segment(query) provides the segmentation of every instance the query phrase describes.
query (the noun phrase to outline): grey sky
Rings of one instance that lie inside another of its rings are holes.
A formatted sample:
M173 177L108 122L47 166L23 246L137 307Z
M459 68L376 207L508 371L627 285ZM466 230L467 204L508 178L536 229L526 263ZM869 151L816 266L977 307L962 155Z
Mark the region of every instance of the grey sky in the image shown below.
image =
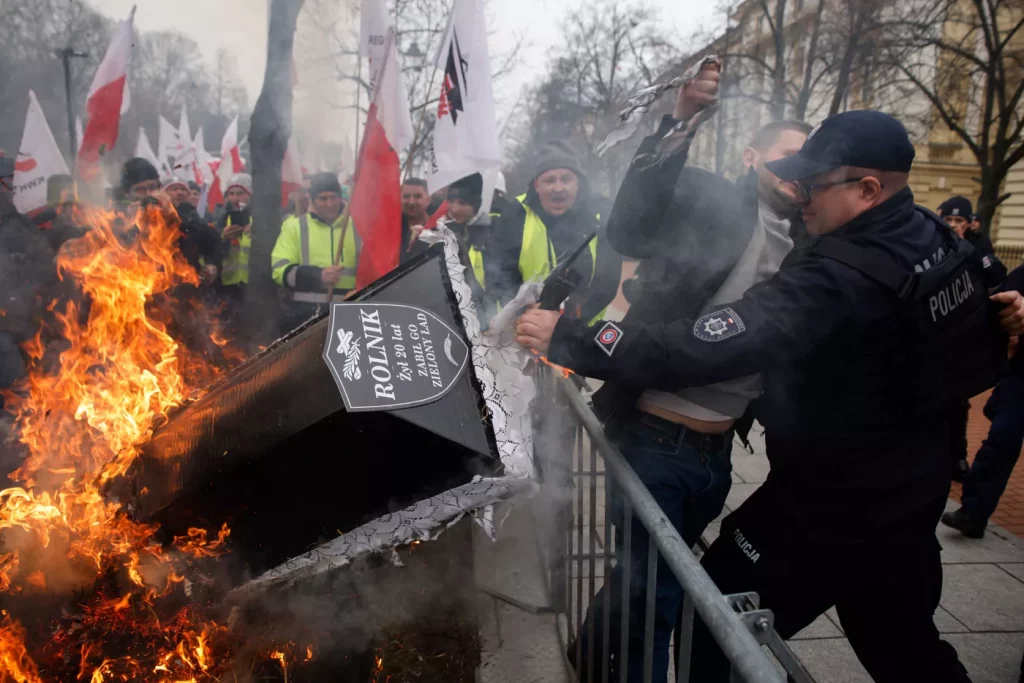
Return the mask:
M142 30L177 29L193 37L202 47L209 62L218 48L223 47L235 55L253 103L261 86L265 61L266 31L266 0L90 0L99 10L115 18L125 17L133 4L137 4L136 24ZM515 34L526 34L528 43L523 66L516 74L504 80L498 95L506 109L513 105L521 88L542 72L550 51L558 42L558 21L570 8L582 6L586 0L563 2L548 0L491 0L488 5L494 30L492 52L498 52L510 45ZM705 25L713 19L715 3L711 0L654 0L649 3L659 9L675 35L685 38L701 25Z

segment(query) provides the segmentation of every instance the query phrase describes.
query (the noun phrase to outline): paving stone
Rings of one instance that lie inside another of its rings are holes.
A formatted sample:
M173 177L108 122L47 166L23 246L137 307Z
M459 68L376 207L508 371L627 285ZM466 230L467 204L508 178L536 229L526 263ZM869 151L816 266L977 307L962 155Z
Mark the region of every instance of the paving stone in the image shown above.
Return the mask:
M982 539L971 539L964 536L955 530L940 524L937 528L937 536L942 548L941 558L944 564L978 563L1024 563L1024 550L1016 544L992 533L986 533Z
M761 485L758 483L743 483L741 484L733 484L727 497L726 502L726 508L731 511L736 509Z
M965 565L947 565L944 569L941 605L952 615L972 631L1024 631L1024 591L1020 582L995 565Z
M827 638L840 638L844 635L826 615L821 615L812 623L793 636L792 640L818 639Z
M845 638L832 638L811 640L791 641L790 647L817 683L874 683L862 666Z
M534 528L528 504L513 507L500 532L497 541L492 541L478 528L474 527L474 563L475 579L478 586L506 596L517 602L540 608L549 606L541 563L534 534Z
M491 643L484 639L478 679L481 683L568 683L569 679L554 616L550 614L532 614L503 603L497 602L497 617L500 641L498 648L490 647Z
M749 483L763 483L766 479L770 468L767 459L762 456L754 455L744 452L738 454L734 452L732 459L733 474L739 477L742 482Z
M1018 680L1020 675L1021 655L1024 650L1024 633L971 633L967 634L953 634L943 637L956 648L960 659L966 668L973 683L1012 683Z
M1024 563L1017 563L1015 564L1000 564L998 566L1024 583Z

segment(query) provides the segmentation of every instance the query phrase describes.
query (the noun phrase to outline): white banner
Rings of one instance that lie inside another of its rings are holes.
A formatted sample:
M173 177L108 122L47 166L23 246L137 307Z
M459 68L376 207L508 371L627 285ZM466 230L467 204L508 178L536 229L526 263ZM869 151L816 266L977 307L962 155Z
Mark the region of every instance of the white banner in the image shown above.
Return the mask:
M29 90L29 103L23 135L15 163L14 186L14 202L18 211L25 214L44 208L47 204L47 181L50 176L57 174L69 174L69 168L59 149L34 92Z

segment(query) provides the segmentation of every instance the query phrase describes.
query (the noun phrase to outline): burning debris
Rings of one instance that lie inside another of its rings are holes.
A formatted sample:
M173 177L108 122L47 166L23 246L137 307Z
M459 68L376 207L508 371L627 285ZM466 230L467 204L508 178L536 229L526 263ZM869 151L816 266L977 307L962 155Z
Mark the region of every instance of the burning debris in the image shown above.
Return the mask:
M176 296L199 284L197 276L178 250L179 229L175 214L165 206L149 206L132 225L116 214L94 211L88 216L92 229L60 251L57 262L61 278L74 284L82 296L55 313L63 343L55 373L45 371L44 357L51 353L41 331L28 349L35 365L22 392L7 395L20 442L28 453L19 469L9 476L20 485L0 492L0 527L4 551L0 558L0 586L5 592L3 620L0 624L0 679L23 682L76 680L103 681L215 681L231 660L227 628L215 621L207 604L189 599L195 582L203 580L203 564L224 553L231 529L221 524L213 534L195 527L165 543L156 525L134 521L119 504L104 498L103 488L130 468L141 446L174 407L196 396L225 369L175 339L168 312ZM77 597L74 610L64 603L69 594Z

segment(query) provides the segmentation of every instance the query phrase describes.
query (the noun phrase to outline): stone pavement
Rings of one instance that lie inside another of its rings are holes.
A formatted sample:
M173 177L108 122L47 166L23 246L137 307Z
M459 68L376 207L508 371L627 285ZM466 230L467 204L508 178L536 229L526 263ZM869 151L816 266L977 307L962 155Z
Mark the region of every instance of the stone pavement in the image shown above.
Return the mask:
M940 633L956 648L974 683L1017 683L1024 646L1024 542L999 527L991 527L983 540L968 539L951 529L939 525L937 533L943 548L944 580L940 607L935 617ZM870 679L857 660L844 635L835 612L831 610L790 641L791 648L819 683L870 683ZM753 438L755 454L749 454L737 443L733 451L733 486L727 502L727 508L739 506L764 480L768 467L761 440ZM717 536L719 521L710 527L706 535L709 541ZM956 508L952 500L948 508Z
M1018 463L996 511L990 521L1021 538L1024 538L1024 457ZM982 410L991 392L987 392L971 400L971 411L968 426L968 456L971 461L989 431L990 421L984 416ZM951 496L959 500L961 489L960 484L954 484Z

